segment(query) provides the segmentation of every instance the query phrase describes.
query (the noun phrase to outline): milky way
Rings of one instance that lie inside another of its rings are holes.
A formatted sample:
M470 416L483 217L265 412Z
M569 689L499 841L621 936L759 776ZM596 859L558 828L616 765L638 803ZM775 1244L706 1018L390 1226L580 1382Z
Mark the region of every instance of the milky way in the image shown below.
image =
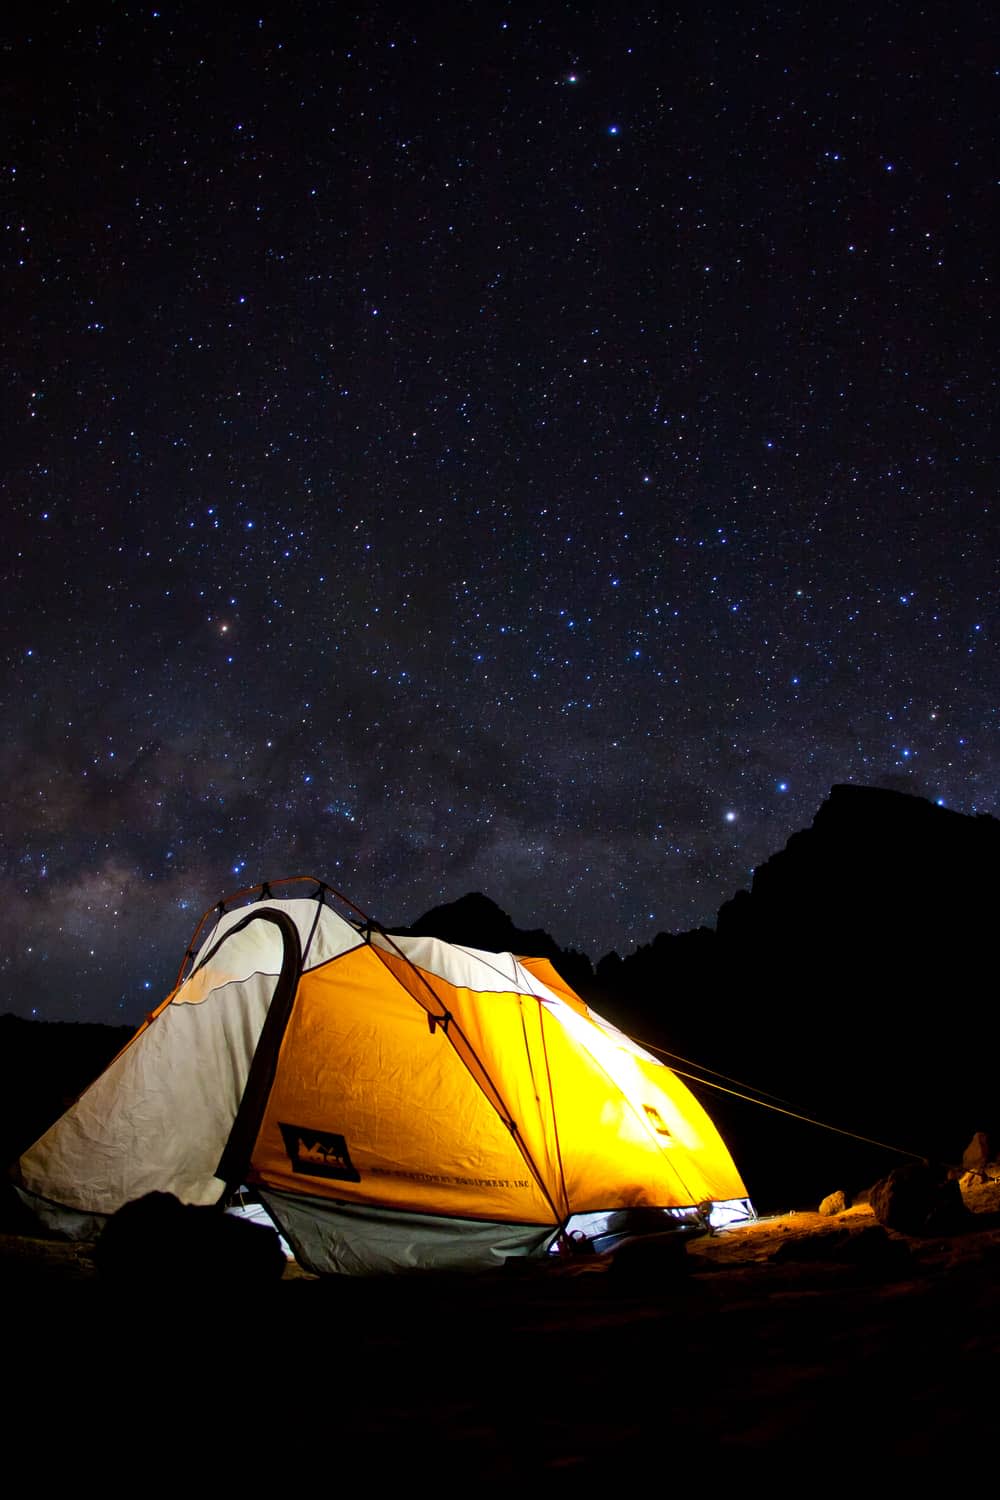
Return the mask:
M265 5L233 15L184 4L37 10L5 22L3 802L3 1008L55 1018L136 1020L168 988L197 915L229 890L270 876L316 873L387 924L474 889L594 957L704 922L843 780L903 788L965 811L996 811L997 750L993 78L991 12L986 6L694 7L433 6Z

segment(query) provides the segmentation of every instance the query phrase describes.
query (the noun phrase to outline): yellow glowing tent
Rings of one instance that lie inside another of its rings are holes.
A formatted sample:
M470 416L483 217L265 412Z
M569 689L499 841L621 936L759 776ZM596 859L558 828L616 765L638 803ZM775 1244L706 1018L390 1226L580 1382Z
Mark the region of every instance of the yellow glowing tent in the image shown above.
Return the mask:
M92 1234L124 1203L157 1189L194 1204L220 1203L243 1184L257 1192L305 1266L319 1272L497 1265L503 1258L605 1241L632 1210L660 1210L667 1221L750 1212L743 1183L708 1114L671 1070L585 1006L544 960L481 952L429 938L394 936L338 914L324 885L307 895L276 899L269 885L255 891L253 905L218 906L196 933L176 988L106 1071L20 1161L15 1176L22 1195L43 1218L69 1232Z

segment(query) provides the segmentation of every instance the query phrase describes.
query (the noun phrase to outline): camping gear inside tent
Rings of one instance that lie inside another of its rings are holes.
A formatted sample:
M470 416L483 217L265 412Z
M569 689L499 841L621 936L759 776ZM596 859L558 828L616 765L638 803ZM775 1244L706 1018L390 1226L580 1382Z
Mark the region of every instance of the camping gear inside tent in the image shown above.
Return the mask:
M221 904L201 920L175 988L102 1075L15 1166L21 1196L49 1226L82 1237L95 1235L115 1210L151 1191L168 1192L188 1204L222 1204L244 1185L258 1195L307 1270L366 1274L400 1269L496 1266L508 1257L605 1244L635 1214L662 1227L752 1214L741 1178L709 1116L674 1072L588 1008L547 961L472 950L427 937L395 936L339 913L325 884L274 882Z

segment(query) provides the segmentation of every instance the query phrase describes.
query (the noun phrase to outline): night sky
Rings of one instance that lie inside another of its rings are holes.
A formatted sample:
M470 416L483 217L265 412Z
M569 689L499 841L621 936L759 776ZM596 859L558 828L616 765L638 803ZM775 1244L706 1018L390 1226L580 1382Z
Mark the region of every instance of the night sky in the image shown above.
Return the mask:
M966 812L997 812L998 741L995 306L997 57L987 4L581 6L51 3L3 14L3 689L1 1009L44 1018L137 1021L169 988L199 913L238 886L293 873L319 875L387 925L474 889L593 957L713 920L717 910L843 780L907 789Z

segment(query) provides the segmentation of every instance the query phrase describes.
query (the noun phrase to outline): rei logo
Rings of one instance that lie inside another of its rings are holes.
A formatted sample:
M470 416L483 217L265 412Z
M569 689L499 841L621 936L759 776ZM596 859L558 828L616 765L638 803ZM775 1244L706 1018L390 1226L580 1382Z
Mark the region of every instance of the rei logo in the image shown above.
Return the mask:
M335 1133L279 1122L279 1127L293 1172L312 1176L344 1181L361 1182L360 1174L351 1160L345 1137Z

